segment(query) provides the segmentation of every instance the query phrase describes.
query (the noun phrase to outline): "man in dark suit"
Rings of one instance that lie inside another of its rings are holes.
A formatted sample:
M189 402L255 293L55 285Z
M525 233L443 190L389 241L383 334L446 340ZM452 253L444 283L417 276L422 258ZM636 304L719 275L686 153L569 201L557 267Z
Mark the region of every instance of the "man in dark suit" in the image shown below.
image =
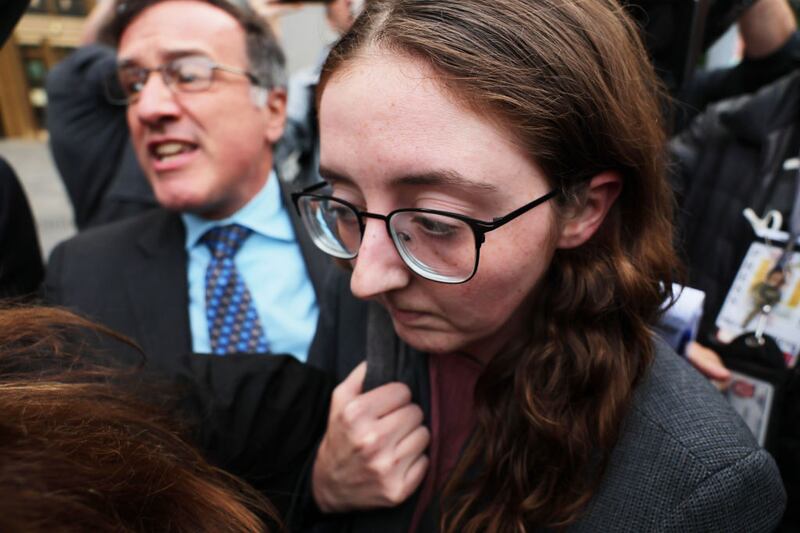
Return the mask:
M273 167L272 146L282 134L285 117L284 58L269 28L251 14L220 0L136 0L120 3L110 29L118 41L118 85L111 85L112 97L127 105L127 118L135 151L161 208L130 219L88 231L58 246L51 255L44 291L50 302L71 307L135 339L157 365L168 368L172 359L185 352L210 353L260 352L289 353L304 362L317 323L317 287L328 264L300 229Z

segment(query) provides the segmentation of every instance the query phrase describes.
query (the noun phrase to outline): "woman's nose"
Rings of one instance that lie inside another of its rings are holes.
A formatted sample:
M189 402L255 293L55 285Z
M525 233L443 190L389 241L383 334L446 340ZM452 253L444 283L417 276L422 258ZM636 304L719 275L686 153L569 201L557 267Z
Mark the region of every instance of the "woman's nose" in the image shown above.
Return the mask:
M367 219L363 237L359 248L358 255L353 261L353 273L351 279L351 291L357 298L364 299L374 298L384 293L400 289L406 286L410 281L412 275L400 256L390 236L386 230L385 222L378 219Z

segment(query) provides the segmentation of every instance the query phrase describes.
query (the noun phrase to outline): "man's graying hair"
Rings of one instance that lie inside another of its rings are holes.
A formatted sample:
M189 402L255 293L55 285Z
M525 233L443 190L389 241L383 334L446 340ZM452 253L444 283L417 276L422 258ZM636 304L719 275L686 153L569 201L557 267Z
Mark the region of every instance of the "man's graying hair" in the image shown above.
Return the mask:
M279 87L286 87L285 56L274 34L268 24L255 13L244 0L193 0L214 6L231 15L239 24L245 32L245 42L250 71L259 81L259 85L268 89ZM118 0L114 18L110 21L109 32L114 44L118 45L121 37L126 28L146 9L159 3L171 0Z

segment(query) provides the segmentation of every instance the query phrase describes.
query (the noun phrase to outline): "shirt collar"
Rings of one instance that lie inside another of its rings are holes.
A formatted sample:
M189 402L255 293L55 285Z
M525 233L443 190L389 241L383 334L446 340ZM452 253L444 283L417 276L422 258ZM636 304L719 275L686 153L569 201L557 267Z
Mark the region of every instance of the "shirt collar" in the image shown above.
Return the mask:
M286 241L293 241L295 237L288 214L284 205L276 172L273 169L261 190L246 204L236 212L227 218L219 220L209 220L190 213L182 213L181 215L186 231L185 245L187 250L192 249L210 228L236 223L248 228L254 232L271 239Z

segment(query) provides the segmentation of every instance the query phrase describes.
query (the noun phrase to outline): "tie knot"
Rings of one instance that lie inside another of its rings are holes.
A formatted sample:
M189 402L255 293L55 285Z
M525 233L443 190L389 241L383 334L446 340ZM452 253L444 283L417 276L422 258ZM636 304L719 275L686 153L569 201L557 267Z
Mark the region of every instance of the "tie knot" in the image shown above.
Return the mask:
M236 223L228 225L215 227L209 230L201 237L201 241L208 247L213 257L217 259L229 258L233 258L244 242L251 234L253 231Z

